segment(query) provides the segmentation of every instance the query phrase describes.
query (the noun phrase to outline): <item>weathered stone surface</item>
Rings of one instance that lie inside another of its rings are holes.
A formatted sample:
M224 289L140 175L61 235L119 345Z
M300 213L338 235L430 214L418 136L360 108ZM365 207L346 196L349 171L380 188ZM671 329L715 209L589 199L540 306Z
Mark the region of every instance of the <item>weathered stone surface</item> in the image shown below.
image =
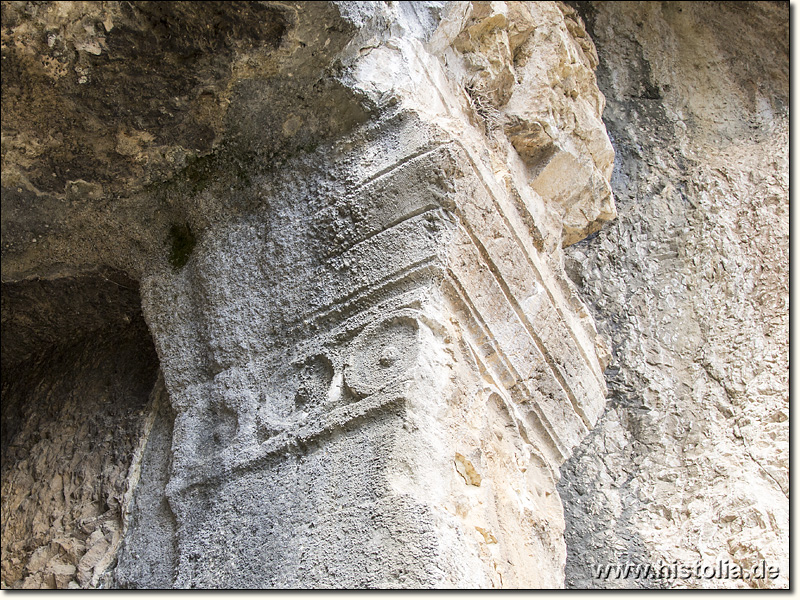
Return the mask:
M302 3L218 2L202 3L2 2L2 112L3 272L5 278L72 274L76 268L86 270L99 263L122 270L139 279L153 252L159 252L173 224L187 222L187 198L213 187L242 186L249 173L282 164L291 155L307 151L365 118L364 108L334 78L332 59L353 34L353 25L339 17L337 8L322 1L300 9ZM196 213L214 221L216 216L199 206Z
M611 396L606 414L562 472L560 487L567 516L567 585L575 587L788 587L789 396L788 375L789 228L788 145L788 5L779 3L601 3L581 6L600 54L599 84L609 101L604 116L618 155L612 182L620 217L596 236L569 249L566 266L612 341L615 355L607 373ZM659 561L712 565L723 559L750 569L762 559L781 570L775 580L593 580L591 564L635 562L655 564Z
M169 589L173 584L176 559L175 536L175 519L166 496L166 487L170 475L174 416L162 378L158 379L151 394L152 403L144 435L146 440L142 447L141 458L131 475L133 483L124 515L125 535L119 551L118 560L114 573L114 587Z
M96 587L112 564L124 531L125 515L149 410L148 398L156 378L157 358L140 310L136 283L117 273L103 272L88 277L3 284L2 293L2 586L10 588Z
M99 265L120 268L141 283L142 307L158 353L175 421L170 435L164 409L154 406L139 439L148 444L128 482L144 479L131 499L126 542L113 578L119 586L238 587L414 587L559 586L565 557L562 510L555 487L559 466L603 411L606 348L561 269L561 246L614 213L609 194L553 192L565 183L551 174L542 196L531 185L543 162L508 139L503 125L514 121L518 137L544 119L555 148L607 180L611 157L585 34L568 8L554 4L272 4L7 4L4 52L10 73L2 101L10 107L4 126L4 281L79 273ZM542 116L552 82L570 72L574 81L551 121ZM556 41L557 57L534 51L533 30ZM585 205L588 222L563 227L570 206ZM88 551L77 571L117 547L111 544ZM580 139L603 139L597 155ZM516 62L510 50L527 44L525 58ZM526 113L522 96L542 98ZM495 80L503 89L490 95L484 81ZM54 106L64 107L55 121L47 116ZM37 348L54 340L29 338ZM599 201L609 210L590 213Z
M51 551L14 550L28 566L3 567L4 585L216 588L311 587L562 587L568 551L558 472L604 413L610 349L570 279L596 242L575 245L617 215L610 187L614 152L601 118L605 101L594 78L599 57L576 9L555 2L79 3L3 3L3 295L30 299L33 307L9 310L21 336L3 336L3 349L31 361L79 331L81 352L92 352L94 323L118 323L139 303L160 363L138 381L140 415L120 428L133 451L115 462L113 482L97 475L94 486L125 489L119 510L109 515L117 533L88 532L73 562L52 563ZM107 268L125 272L139 291L123 298L87 285L65 312L83 314L75 320L36 308L44 292L23 293L35 278L57 287ZM36 406L36 384L128 378L111 370L92 375L78 362L51 373L36 371L14 383L20 407ZM33 417L3 411L15 433L36 426ZM11 545L30 533L28 521L16 520L8 538ZM105 457L87 452L87 464L105 464ZM41 518L49 509L33 504L30 518ZM37 481L54 470L49 464L30 476ZM565 495L577 479L569 462ZM50 512L73 510L67 501Z

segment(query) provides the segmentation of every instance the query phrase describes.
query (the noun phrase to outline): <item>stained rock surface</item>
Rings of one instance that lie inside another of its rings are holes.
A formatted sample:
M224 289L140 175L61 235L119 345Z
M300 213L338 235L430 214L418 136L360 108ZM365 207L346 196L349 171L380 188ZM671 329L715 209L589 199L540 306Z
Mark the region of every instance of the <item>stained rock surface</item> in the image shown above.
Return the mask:
M599 50L598 82L608 101L603 117L617 152L613 183L619 216L615 222L567 251L566 266L612 344L614 357L607 373L609 405L599 424L563 468L559 486L567 517L567 587L788 587L789 549L789 327L788 3L590 3L577 5ZM714 566L721 562L750 569L765 562L781 571L776 579L664 578L596 579L591 569L602 564L660 564Z
M605 505L604 479L586 483L606 455L626 469L632 455L594 446L593 426L614 427L619 402L606 411L607 376L618 397L621 379L641 394L666 377L689 387L695 354L681 370L636 371L643 318L628 301L619 330L607 325L617 286L639 286L655 263L603 263L604 227L617 216L614 194L655 207L666 183L683 190L657 128L667 123L617 100L639 84L643 62L629 63L626 46L604 63L583 23L605 23L597 9L554 2L158 2L2 2L3 586L152 588L563 587L584 584L574 565L601 557L626 521ZM780 164L774 190L759 180L731 190L765 222L764 238L782 250L784 188ZM698 342L717 384L730 382L747 411L752 353L743 351L735 380L724 348L730 330L720 324L716 346ZM763 469L782 482L782 421L771 429L751 416L736 429L761 440ZM777 361L758 390L782 406L780 322L767 346ZM707 112L690 124L713 137L682 139L681 157L719 143ZM781 49L750 69L782 85ZM712 257L723 230L696 230L688 237ZM774 497L752 521L772 513L779 533L785 497ZM698 158L710 195L726 156L713 166ZM777 199L766 214L748 201L762 187ZM783 107L771 100L751 105L778 123ZM706 281L708 293L690 299L698 312L720 291ZM626 23L651 18L654 9L630 6ZM602 335L577 290L587 294L605 327ZM603 542L595 509L617 528ZM768 28L781 9L759 7L760 23ZM786 280L777 266L772 281L779 306ZM657 214L635 231L656 240ZM767 535L763 551L783 561L780 545ZM658 542L688 545L673 526ZM607 109L595 69L615 96ZM766 156L731 143L743 161ZM741 121L737 105L728 111L732 137ZM748 277L739 244L729 259ZM575 497L579 488L593 500L583 513ZM706 14L701 9L687 13L691 28ZM700 486L700 470L677 473ZM687 404L700 411L704 401L686 392ZM630 487L614 492L632 507ZM603 117L621 132L609 140ZM672 328L674 344L694 344ZM608 235L629 231L621 218ZM746 323L743 303L730 316ZM699 315L698 332L712 322ZM753 28L754 47L764 34Z

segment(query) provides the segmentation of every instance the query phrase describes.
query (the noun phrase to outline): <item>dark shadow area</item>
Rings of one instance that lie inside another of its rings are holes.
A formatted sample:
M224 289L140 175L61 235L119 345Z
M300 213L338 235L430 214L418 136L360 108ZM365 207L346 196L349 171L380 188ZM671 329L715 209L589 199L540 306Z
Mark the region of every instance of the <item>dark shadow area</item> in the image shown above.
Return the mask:
M4 588L96 587L105 583L107 568L113 565L123 532L123 515L130 496L132 464L141 455L159 366L153 342L141 313L138 284L119 272L105 271L76 277L2 284L2 535L2 583Z

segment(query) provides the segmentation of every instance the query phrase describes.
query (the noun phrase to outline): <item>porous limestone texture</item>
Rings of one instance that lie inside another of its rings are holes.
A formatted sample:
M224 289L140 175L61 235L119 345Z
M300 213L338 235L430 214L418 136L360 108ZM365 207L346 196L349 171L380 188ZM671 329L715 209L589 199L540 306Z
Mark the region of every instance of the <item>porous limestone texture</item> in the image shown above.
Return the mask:
M174 416L162 378L159 378L151 393L150 418L138 465L138 482L129 496L129 503L126 507L127 520L123 543L119 550L118 563L114 571L113 587L132 588L167 589L172 586L176 561L175 520L165 493L171 466L172 432Z
M596 53L576 12L564 4L501 2L303 3L279 2L51 3L3 2L3 287L11 293L33 280L65 281L102 268L120 270L138 284L143 314L156 348L163 380L148 379L146 408L129 440L138 449L116 485L128 491L117 535L83 586L220 588L307 587L561 587L566 554L562 505L556 487L560 466L603 413L608 348L563 270L563 250L616 215L609 183L614 153L601 120L604 100L595 82ZM27 545L14 555L40 586L64 586L66 578L47 579L31 566ZM59 342L58 333L26 341L37 353ZM4 586L25 585L24 575L4 568ZM113 297L94 306L109 318L119 312ZM17 520L11 540L29 534Z
M788 358L789 246L789 3L580 3L578 4L599 53L598 81L608 101L604 115L617 155L612 182L620 218L593 237L567 249L566 267L613 345L613 361L607 373L610 403L599 424L563 468L559 489L566 507L567 587L693 587L708 588L789 587L789 362ZM777 579L594 579L592 567L608 563L659 564L714 565L721 560L751 569L762 561L781 570Z
M725 43L694 82L695 57L666 34L649 61L658 78L642 92L636 27L680 8L631 7L621 20L581 8L616 54L603 63L576 9L559 2L6 2L2 2L3 586L162 588L551 588L580 582L575 565L603 560L624 527L640 527L642 556L659 519L685 519L657 542L687 550L741 527L732 556L753 557L757 545L769 560L784 560L782 534L758 533L784 527L785 499L763 474L785 486L785 298L785 174L780 79L785 63L744 50L729 49L764 86L714 88L725 77ZM600 435L580 446L606 410L606 369L612 354L576 288L583 288L616 344L615 401ZM699 504L725 525L721 530L703 510L680 517L687 485L703 486L709 464L722 465L714 499ZM694 27L722 36L713 7L684 9L685 36L698 50ZM644 431L646 449L663 444L665 461L635 473L632 444L612 445ZM683 275L644 260L659 246L700 261ZM748 43L763 50L767 26L782 9L757 5ZM599 64L614 100L605 113L615 128L620 162L602 121L606 102L594 76ZM631 471L631 481L662 482L658 505L617 479ZM616 217L611 175L631 212L606 236L601 228ZM605 496L651 512L635 523L604 501ZM652 114L623 99L651 94L661 85ZM636 429L645 395L658 426ZM774 267L755 272L750 247L768 253ZM726 429L722 406L741 437L716 446ZM675 459L669 436L679 436L686 453ZM679 111L687 132L667 134ZM742 106L752 107L754 129L740 119ZM81 493L60 492L80 475ZM702 84L709 91L698 100L686 91ZM614 26L632 29L616 40ZM683 298L677 286L695 286Z

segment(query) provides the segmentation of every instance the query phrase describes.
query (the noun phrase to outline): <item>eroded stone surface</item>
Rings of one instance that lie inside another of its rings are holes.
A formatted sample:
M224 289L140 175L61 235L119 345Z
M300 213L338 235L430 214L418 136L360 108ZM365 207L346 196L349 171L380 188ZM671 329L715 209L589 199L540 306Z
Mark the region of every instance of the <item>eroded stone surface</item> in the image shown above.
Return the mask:
M599 118L603 103L593 77L593 50L575 13L561 4L479 3L316 3L4 4L4 107L4 282L45 274L60 278L102 265L123 269L141 283L143 311L156 345L174 418L171 435L162 392L154 391L146 445L128 487L145 477L131 497L126 539L112 583L127 587L550 587L560 585L565 555L562 512L555 486L560 464L603 412L607 348L562 271L560 250L614 215L607 180L612 153ZM564 177L544 163L569 156L588 177L567 194ZM554 139L534 149L537 126ZM570 76L569 89L551 91L552 82ZM600 193L587 183L595 176L606 182ZM580 204L582 222L567 216ZM175 543L154 547L159 536Z
M614 358L609 374L610 399L607 414L563 470L561 488L567 515L567 585L577 587L788 587L789 388L788 383L789 218L788 167L788 4L709 5L700 3L583 5L600 57L599 82L609 101L604 116L618 154L613 180L620 218L593 238L570 248L565 264L613 342ZM721 560L750 569L762 560L781 571L777 579L593 580L591 564L635 562L655 564L659 562L712 565Z
M151 391L156 380L157 358L140 309L136 283L118 273L104 272L79 278L2 284L3 359L2 364L2 584L4 588L42 588L95 587L108 579L108 572L125 531L126 511L143 442L147 434Z
M177 551L175 539L176 523L166 495L166 488L171 473L172 435L174 416L162 378L158 378L151 395L149 421L145 425L146 442L142 446L141 458L130 478L135 479L135 487L131 487L124 517L125 533L117 558L117 562L113 572L113 587L129 588L168 589L173 586Z
M5 278L72 274L102 264L123 270L138 280L153 252L158 254L173 225L187 223L187 198L213 187L241 186L250 172L277 166L294 154L306 152L365 118L365 109L337 82L331 61L353 35L353 25L341 19L337 9L328 3L315 3L300 10L300 3L222 2L204 3L3 2L3 75L2 104L3 272ZM217 216L200 206L196 212L213 221Z
M584 247L573 245L616 216L609 179L615 154L601 119L605 102L594 77L599 58L577 11L561 3L482 2L320 3L4 3L3 92L3 286L40 276L58 280L106 266L122 270L140 285L143 314L158 353L163 380L148 382L149 408L137 434L135 468L119 481L128 489L119 532L96 569L79 584L127 587L561 587L567 555L564 514L557 484L560 467L603 415L610 350L564 269L566 245L570 272ZM32 352L62 339L59 331L18 342L20 351ZM101 311L110 318L120 312L112 298Z

